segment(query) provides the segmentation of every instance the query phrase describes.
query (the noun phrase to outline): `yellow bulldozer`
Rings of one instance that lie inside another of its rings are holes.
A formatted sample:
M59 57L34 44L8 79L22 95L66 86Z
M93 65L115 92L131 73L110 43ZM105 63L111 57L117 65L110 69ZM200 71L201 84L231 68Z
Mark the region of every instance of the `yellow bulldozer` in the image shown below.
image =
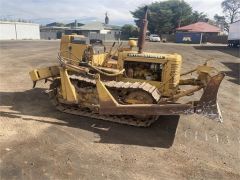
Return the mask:
M182 56L178 54L167 54L143 52L143 49L147 27L147 7L142 22L138 43L133 40L129 40L128 47L124 47L121 43L113 43L107 53L105 46L100 42L88 43L80 36L75 34L69 35L64 35L61 40L60 51L58 55L59 65L32 70L30 76L35 86L37 81L42 80L50 81L49 96L57 109L63 112L130 125L147 127L162 115L169 115L190 114L195 113L202 114L210 118L222 121L220 110L217 101L217 93L224 75L213 67L208 66L207 63L203 64L188 72L181 73ZM184 97L188 96L191 97L199 90L202 94L198 101L191 101L183 102ZM185 77L194 74L195 72L196 77L184 78Z

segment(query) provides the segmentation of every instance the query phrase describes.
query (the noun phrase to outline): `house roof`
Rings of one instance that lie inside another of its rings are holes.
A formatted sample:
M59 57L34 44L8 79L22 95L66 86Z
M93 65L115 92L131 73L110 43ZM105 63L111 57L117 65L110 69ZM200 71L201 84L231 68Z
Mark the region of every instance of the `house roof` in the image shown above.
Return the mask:
M23 22L9 21L1 21L0 19L0 24L19 24L30 25L41 26L39 24L33 23Z
M220 28L217 27L209 24L205 22L199 22L192 24L175 29L178 31L182 31L197 32L221 32Z
M65 30L72 29L70 27L66 27L56 26L52 26L48 27L44 26L39 28L42 30Z
M46 24L46 27L64 27L66 25L63 23L58 22L54 22L52 23Z
M84 30L119 30L122 28L119 26L109 25L101 22L95 21L96 22L89 23L84 25L80 27L79 28L79 29Z
M74 27L75 26L75 22L70 22L72 23L65 24L65 26L70 27ZM83 26L85 24L81 23L78 23L77 21L77 27Z

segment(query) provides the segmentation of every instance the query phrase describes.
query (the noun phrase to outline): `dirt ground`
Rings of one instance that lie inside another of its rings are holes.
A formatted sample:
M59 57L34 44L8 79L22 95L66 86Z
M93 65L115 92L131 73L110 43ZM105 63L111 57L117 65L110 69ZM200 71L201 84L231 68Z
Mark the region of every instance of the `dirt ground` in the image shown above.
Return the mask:
M240 105L239 70L240 66L239 49L230 49L223 46L209 45L199 46L153 43L146 43L147 49L153 52L174 53L179 53L183 55L184 60L182 72L187 71L208 59L212 58L211 65L226 73L226 77L221 85L219 93L219 104L222 110L224 122L218 123L200 115L163 116L149 128L140 128L123 125L61 113L54 108L44 91L47 86L43 83L37 84L37 88L32 89L32 83L27 72L35 68L47 66L57 63L56 57L60 41L1 41L0 46L0 106L1 110L0 125L0 179L4 180L13 179L117 179L221 179L240 179L240 120L239 109Z

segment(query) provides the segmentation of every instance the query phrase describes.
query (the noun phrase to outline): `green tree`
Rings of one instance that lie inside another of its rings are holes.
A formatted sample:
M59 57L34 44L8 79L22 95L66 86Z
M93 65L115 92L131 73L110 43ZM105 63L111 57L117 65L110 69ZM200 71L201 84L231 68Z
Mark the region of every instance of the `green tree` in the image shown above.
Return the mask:
M240 0L224 0L221 4L222 7L227 19L230 23L234 23L232 22L239 20L240 14Z
M192 15L188 18L191 18L189 19L190 23L197 23L195 22L203 21L204 22L208 20L207 15L202 12L199 13L198 11L193 11Z
M226 18L223 16L221 16L217 14L215 14L214 19L216 24L223 30L228 31L229 30L229 26L227 22L226 23Z
M149 9L148 19L149 23L148 28L151 33L159 33L157 34L166 33L170 33L174 32L176 28L182 26L202 20L206 18L206 15L202 13L199 13L196 11L193 12L191 6L183 0L169 0L167 1L159 2L155 2L148 5ZM137 8L135 11L131 12L133 16L136 20L135 21L137 26L139 26L139 22L138 20L142 18L144 14L144 9L143 11L144 6Z
M125 24L121 29L121 35L122 37L120 38L125 39L129 39L131 37L137 37L138 35L138 29L137 27L130 24Z

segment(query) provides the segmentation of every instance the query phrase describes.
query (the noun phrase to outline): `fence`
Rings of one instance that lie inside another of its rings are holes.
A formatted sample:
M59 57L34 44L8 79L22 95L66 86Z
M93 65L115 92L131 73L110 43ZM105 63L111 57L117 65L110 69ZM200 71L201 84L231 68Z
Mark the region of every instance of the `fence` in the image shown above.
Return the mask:
M167 42L175 42L175 35L166 34L162 34L161 37L161 39L166 39Z
M203 35L203 40L202 38L203 43L207 43L207 42L211 43L215 43L226 44L228 43L228 36L224 35L220 36L216 35Z
M202 38L202 42L205 43L210 42L208 43L212 43L227 44L228 42L228 37L227 35L223 35L219 36L220 35L214 35L204 34ZM174 34L162 34L161 37L162 39L166 39L168 43L169 42L176 42L176 35Z

